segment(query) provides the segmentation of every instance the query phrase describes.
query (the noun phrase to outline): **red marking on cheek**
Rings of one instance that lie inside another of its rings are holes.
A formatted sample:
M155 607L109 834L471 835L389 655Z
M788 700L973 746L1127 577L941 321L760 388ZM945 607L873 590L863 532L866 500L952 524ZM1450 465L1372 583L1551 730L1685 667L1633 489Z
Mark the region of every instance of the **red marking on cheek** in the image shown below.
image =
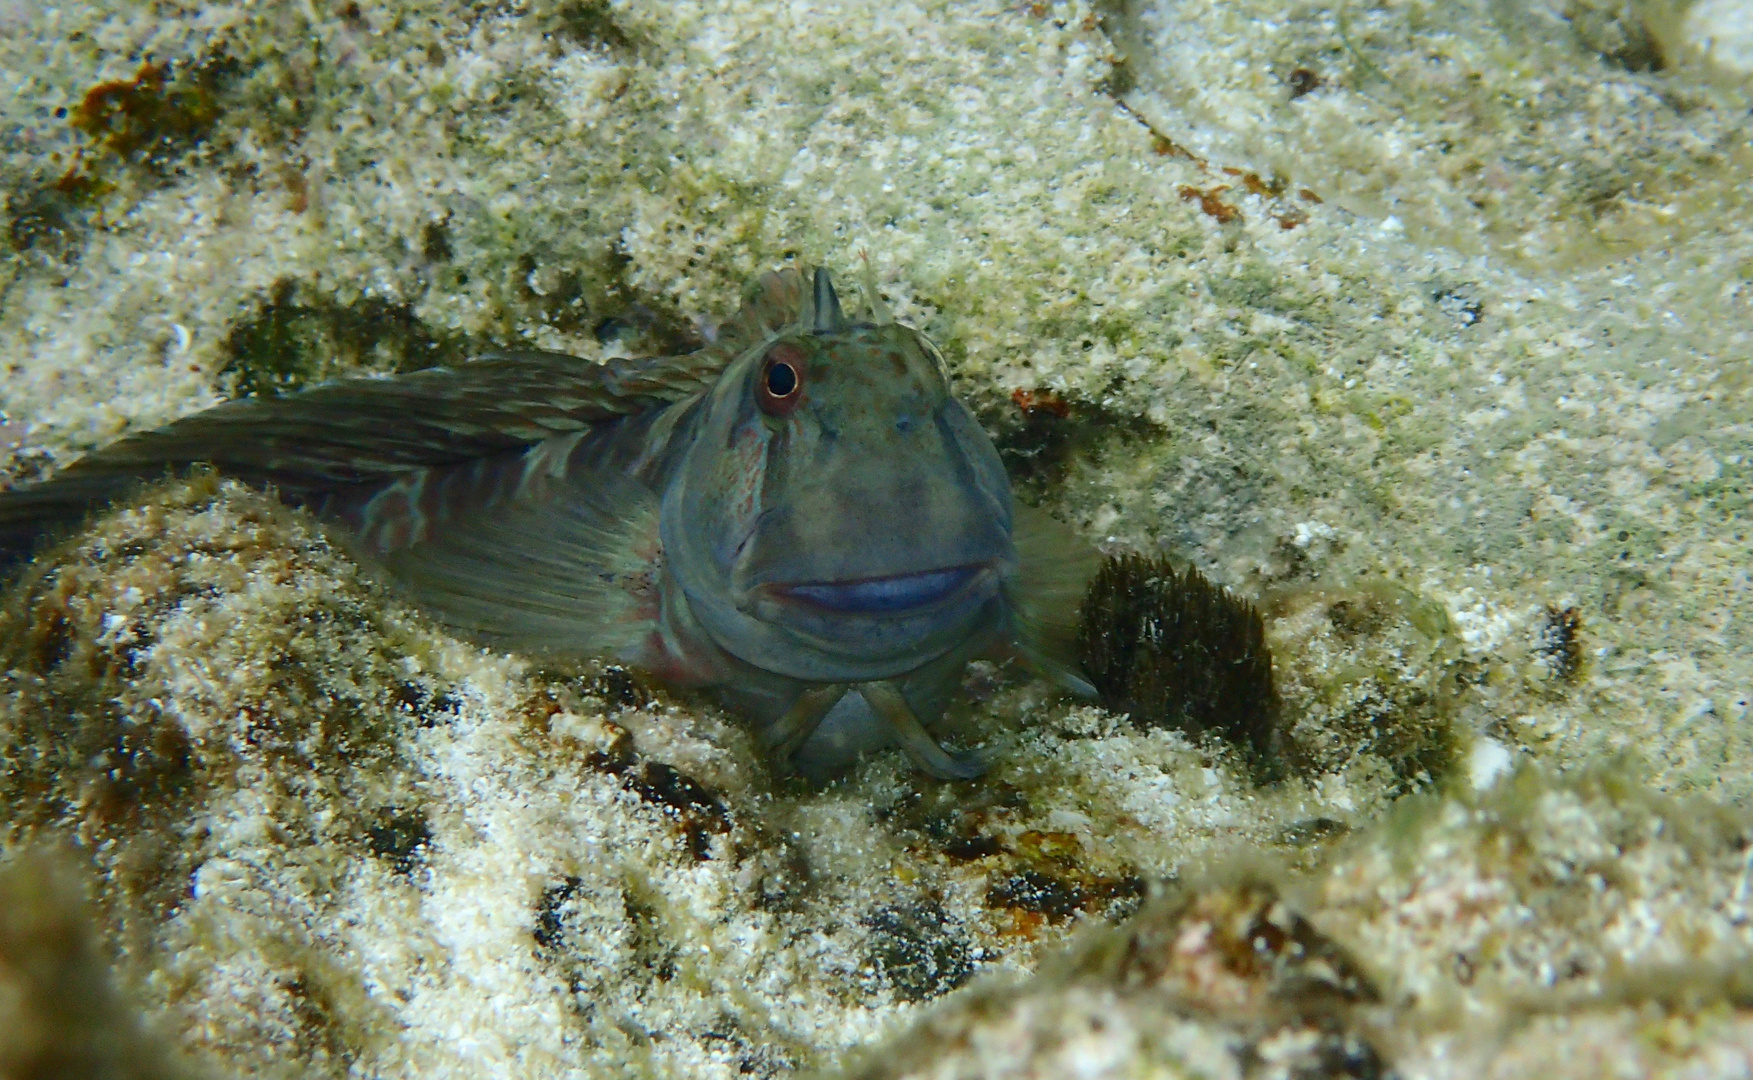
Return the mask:
M680 685L689 685L695 672L692 666L687 664L684 659L671 652L661 630L654 630L647 635L642 647L642 654L638 659L638 665L665 682Z
M676 687L690 687L711 685L722 677L722 672L712 653L699 648L697 644L666 634L660 626L647 635L640 649L641 655L636 658L636 664L664 682Z
M738 522L748 521L759 511L766 449L766 435L755 425L744 426L731 448L733 468L731 497L727 501L727 505Z

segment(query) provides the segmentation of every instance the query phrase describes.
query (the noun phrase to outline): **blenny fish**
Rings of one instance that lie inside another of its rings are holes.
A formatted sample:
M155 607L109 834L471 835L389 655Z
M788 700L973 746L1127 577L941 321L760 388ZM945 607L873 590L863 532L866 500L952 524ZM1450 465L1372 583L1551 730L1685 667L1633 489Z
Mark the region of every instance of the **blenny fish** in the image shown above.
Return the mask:
M892 319L867 273L865 319L846 317L827 269L786 269L760 276L709 347L684 355L598 364L554 352L516 351L392 377L344 379L281 397L238 399L98 449L45 481L0 493L0 551L22 552L144 481L197 462L264 489L338 527L350 546L438 619L486 644L515 651L605 657L633 665L674 686L709 688L754 720L777 765L822 780L866 753L897 745L920 770L944 780L977 776L987 764L978 753L947 751L932 734L973 658L1024 658L1079 694L1092 692L1070 658L1078 604L1096 558L1064 525L1016 503L992 440L952 392L943 356L923 332Z

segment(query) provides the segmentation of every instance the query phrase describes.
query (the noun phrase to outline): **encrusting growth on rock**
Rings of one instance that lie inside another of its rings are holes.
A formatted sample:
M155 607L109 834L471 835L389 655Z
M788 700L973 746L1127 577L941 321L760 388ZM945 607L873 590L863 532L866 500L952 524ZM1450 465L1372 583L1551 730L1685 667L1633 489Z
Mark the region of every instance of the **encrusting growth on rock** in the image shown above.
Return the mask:
M1090 1062L1101 1062L1100 1075L1136 1075L1125 1068L1142 1061L1197 1064L1203 1069L1162 1070L1161 1075L1320 1078L1324 1080L1379 1080L1394 1073L1369 1014L1383 997L1371 978L1343 944L1327 936L1304 916L1260 872L1241 869L1154 901L1123 927L1099 930L1020 988L993 983L976 988L925 1018L897 1042L863 1056L845 1075L849 1080L881 1080L950 1075L972 1078L1097 1074Z
M1555 677L1565 682L1575 682L1584 668L1585 654L1581 638L1582 622L1576 608L1548 605L1537 633L1536 649L1539 656Z
M148 1033L133 1009L113 987L81 889L64 861L46 850L27 850L0 861L0 1077L72 1080L170 1080L190 1073Z
M1129 553L1107 558L1091 584L1083 604L1076 652L1104 707L1129 714L1135 724L1148 727L1174 727L1196 736L1210 732L1241 747L1258 775L1269 778L1279 772L1275 729L1279 709L1263 621L1257 609L1191 568L1180 573L1165 559Z

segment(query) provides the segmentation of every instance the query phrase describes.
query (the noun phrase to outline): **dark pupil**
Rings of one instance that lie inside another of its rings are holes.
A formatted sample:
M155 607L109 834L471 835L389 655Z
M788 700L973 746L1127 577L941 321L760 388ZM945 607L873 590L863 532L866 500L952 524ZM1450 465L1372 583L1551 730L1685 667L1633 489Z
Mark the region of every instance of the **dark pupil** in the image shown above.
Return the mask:
M791 394L797 387L797 375L793 367L786 363L781 362L773 364L768 370L766 377L766 387L771 396L783 398Z

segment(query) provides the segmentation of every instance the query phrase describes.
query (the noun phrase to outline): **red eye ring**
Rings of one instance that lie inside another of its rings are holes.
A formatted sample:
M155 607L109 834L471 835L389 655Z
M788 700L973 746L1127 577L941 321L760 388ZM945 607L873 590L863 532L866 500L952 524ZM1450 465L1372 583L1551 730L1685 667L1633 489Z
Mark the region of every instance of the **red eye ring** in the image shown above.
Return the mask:
M775 345L766 353L755 389L757 405L768 415L779 417L788 416L800 403L805 371L803 350L794 344L788 342Z

